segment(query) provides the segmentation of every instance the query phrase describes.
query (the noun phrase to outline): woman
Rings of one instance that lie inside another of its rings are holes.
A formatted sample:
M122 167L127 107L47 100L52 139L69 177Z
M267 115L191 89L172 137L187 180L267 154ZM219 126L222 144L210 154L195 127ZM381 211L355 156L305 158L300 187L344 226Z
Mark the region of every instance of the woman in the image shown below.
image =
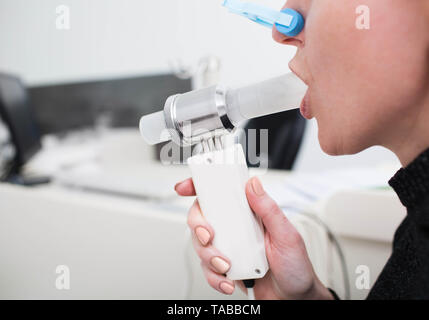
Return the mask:
M395 234L393 252L368 297L374 299L414 299L429 298L429 34L429 1L415 0L365 0L370 12L370 29L363 29L356 27L356 8L363 3L359 0L340 1L336 0L289 0L286 6L301 12L306 22L304 30L297 37L286 37L273 28L273 39L279 43L298 47L297 53L289 67L310 87L301 106L301 113L306 119L316 118L319 129L318 138L323 151L331 155L354 154L374 145L384 146L396 154L404 167L389 182L409 212ZM258 179L254 178L247 183L246 192L250 206L257 216L261 217L266 229L266 251L271 271L262 279L256 281L255 292L256 299L333 299L334 295L317 277L309 260L303 240L273 200L267 195ZM196 201L189 213L188 223L193 233L195 249L201 259L207 281L214 288L228 295L234 291L235 283L223 276L230 266L228 259L211 244L214 236L213 230L203 217ZM195 195L192 180L187 180L176 185L176 191L183 196Z

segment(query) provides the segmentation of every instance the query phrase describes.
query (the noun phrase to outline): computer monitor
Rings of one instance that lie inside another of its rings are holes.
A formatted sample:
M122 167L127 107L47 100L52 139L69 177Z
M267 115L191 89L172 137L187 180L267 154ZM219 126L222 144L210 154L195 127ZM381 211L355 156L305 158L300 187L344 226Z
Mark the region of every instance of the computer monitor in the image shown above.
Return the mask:
M105 78L88 81L80 81L39 85L28 88L29 96L42 134L60 134L75 130L95 128L101 115L107 114L110 119L109 127L118 128L137 128L139 119L143 115L158 111L162 109L166 100L170 95L190 91L192 87L190 79L180 79L173 74L155 74L137 76Z
M19 173L19 169L41 148L40 135L34 119L32 110L29 103L27 92L25 87L19 78L8 74L0 73L0 117L10 133L10 138L16 152L12 167L11 173Z

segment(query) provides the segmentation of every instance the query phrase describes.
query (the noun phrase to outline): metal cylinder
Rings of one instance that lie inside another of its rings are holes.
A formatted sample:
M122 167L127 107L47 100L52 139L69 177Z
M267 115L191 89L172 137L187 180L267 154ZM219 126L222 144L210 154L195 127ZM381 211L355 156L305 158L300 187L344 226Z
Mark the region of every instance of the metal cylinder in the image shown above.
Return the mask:
M173 140L186 145L191 145L199 142L202 140L214 135L224 133L225 130L230 131L234 128L227 116L226 101L226 92L225 88L218 86L211 87L169 97L166 102L164 109L165 121Z

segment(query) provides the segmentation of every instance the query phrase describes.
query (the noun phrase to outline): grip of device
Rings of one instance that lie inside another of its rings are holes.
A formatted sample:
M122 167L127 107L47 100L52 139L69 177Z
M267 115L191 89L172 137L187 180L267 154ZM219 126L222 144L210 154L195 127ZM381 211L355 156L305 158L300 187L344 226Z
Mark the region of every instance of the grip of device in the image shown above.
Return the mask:
M188 164L190 168L200 207L205 218L215 231L213 245L231 261L231 267L227 274L228 278L232 280L255 279L263 277L268 270L268 264L265 253L264 234L262 223L254 214L249 206L245 192L245 186L248 179L248 170L241 145L237 144L225 149L201 154L188 159Z

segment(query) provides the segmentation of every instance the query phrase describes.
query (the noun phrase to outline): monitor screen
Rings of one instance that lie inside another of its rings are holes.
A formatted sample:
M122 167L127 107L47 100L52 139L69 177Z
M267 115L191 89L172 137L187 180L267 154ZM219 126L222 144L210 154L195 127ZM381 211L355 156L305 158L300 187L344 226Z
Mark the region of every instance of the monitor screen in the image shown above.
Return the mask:
M68 83L58 83L49 85L33 86L28 89L34 112L42 134L61 134L72 130L87 129L92 129L97 126L97 122L106 115L109 119L109 126L115 128L137 128L139 119L143 115L163 109L165 101L171 95L192 90L191 81L177 78L174 74L155 74L121 78L111 78L89 81L84 81Z

